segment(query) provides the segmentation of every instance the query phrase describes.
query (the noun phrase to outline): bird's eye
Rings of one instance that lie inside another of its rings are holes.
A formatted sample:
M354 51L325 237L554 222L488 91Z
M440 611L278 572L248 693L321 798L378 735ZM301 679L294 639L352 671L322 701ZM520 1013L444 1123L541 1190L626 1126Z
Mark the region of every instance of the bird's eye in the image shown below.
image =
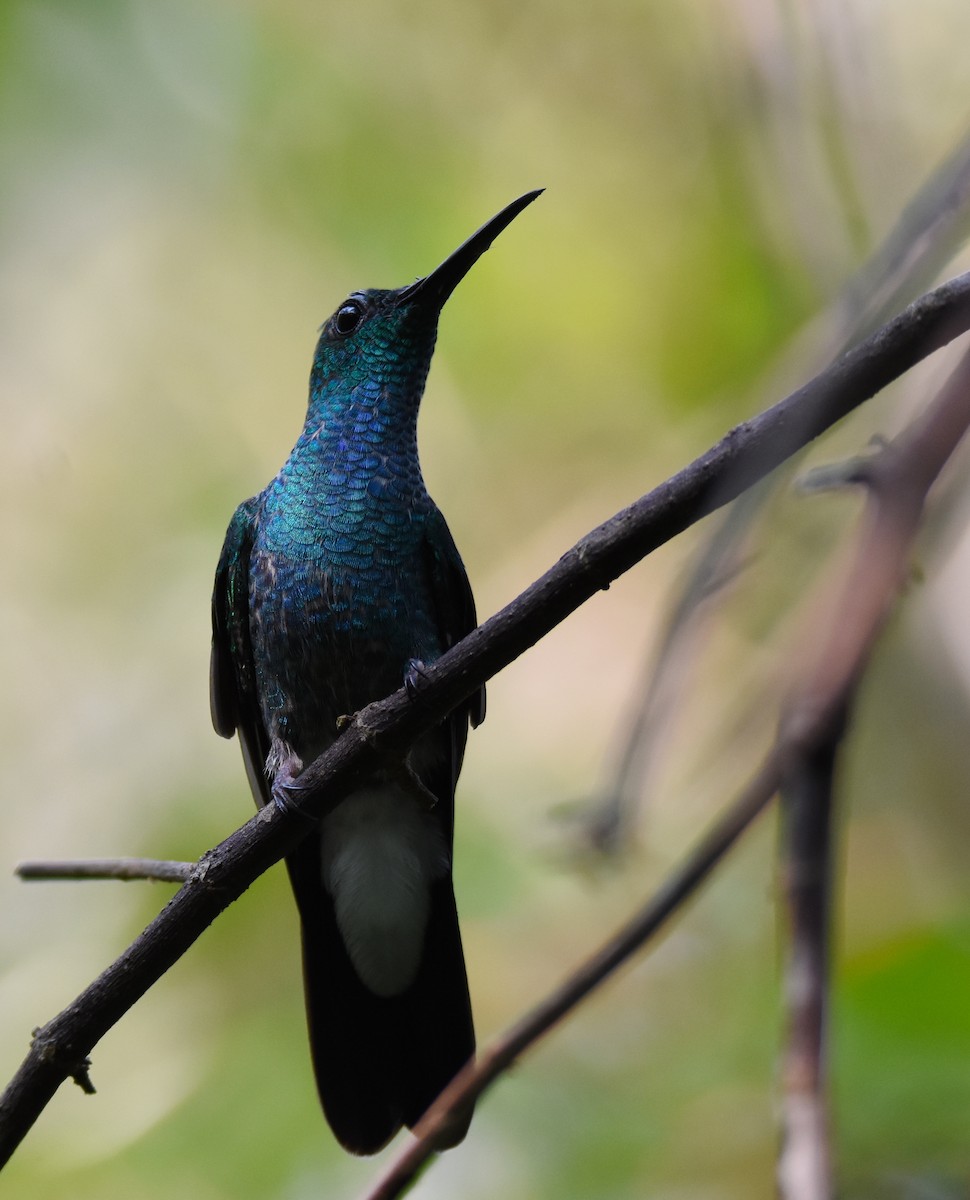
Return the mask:
M335 332L341 337L346 337L353 333L358 327L364 314L363 306L357 300L349 300L339 308L334 317L333 324Z

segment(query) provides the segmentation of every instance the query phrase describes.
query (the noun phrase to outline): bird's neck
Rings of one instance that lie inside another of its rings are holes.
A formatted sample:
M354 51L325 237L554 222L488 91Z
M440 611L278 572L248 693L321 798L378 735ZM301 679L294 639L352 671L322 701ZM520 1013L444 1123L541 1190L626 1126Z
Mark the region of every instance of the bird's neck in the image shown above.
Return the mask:
M339 524L362 520L392 508L414 511L424 508L429 502L419 464L416 426L420 396L412 397L381 387L363 385L339 397L312 395L304 429L272 490L282 488L283 504L309 504L314 513L323 506L327 520Z
M376 456L403 466L417 464L417 423L420 394L411 395L401 389L367 382L341 393L321 390L312 394L303 431L294 449L294 454L315 460L328 468L337 467L354 472L354 468Z

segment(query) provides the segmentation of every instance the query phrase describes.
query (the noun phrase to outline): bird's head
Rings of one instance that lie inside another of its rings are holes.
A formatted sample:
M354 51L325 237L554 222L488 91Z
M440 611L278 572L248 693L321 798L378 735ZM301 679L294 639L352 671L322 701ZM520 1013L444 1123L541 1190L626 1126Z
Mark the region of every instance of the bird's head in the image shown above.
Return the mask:
M463 277L496 238L518 214L541 194L541 188L519 197L479 229L430 274L405 287L393 290L370 289L352 293L322 326L313 361L310 384L310 408L319 407L323 418L359 398L370 406L386 397L417 412L434 347L440 310Z

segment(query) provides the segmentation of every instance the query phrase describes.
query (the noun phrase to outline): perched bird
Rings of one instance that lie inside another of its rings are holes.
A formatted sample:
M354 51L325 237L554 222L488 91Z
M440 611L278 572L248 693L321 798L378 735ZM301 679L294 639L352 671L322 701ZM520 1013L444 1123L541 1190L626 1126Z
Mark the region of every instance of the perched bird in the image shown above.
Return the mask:
M398 290L367 290L351 294L322 327L313 359L306 424L283 468L264 490L235 510L217 568L212 606L211 706L214 728L225 738L238 731L251 789L262 807L335 740L339 718L418 680L422 668L475 627L474 601L463 565L445 520L427 493L419 466L416 425L442 307L461 279L502 230L541 193L534 190L507 206L426 277ZM469 728L484 719L483 689L413 746L409 761L416 785L403 772L376 776L327 815L286 860L301 920L307 1016L314 1069L323 1110L340 1143L356 1154L376 1153L401 1127L413 1125L475 1050L472 1017L452 883L454 793ZM452 1139L464 1138L467 1120Z

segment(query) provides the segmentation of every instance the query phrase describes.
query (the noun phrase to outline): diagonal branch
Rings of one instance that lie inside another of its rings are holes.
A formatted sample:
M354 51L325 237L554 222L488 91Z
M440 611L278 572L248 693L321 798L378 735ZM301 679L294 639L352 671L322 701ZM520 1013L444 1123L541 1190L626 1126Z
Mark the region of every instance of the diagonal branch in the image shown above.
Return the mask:
M525 1053L638 951L681 909L774 796L782 781L784 766L784 749L777 746L752 780L634 917L565 981L489 1045L456 1076L414 1128L414 1136L391 1162L386 1170L363 1200L390 1200L402 1194L433 1155L454 1120Z
M507 666L599 590L603 590L644 557L769 474L785 460L923 358L970 327L970 276L968 272L926 295L795 392L751 420L738 425L702 456L583 538L534 584L427 668L420 704L409 705L403 689L388 701L363 709L354 724L371 740L395 754L430 724L442 719L485 680ZM325 772L322 757L302 772L293 799L305 805Z
M895 599L905 583L911 546L919 527L927 492L970 424L970 353L966 354L933 404L871 465L870 502L849 568L815 610L823 644L797 675L775 745L742 794L638 914L571 977L483 1051L446 1088L414 1129L415 1136L391 1162L364 1200L392 1200L403 1193L433 1154L456 1114L504 1073L517 1059L649 939L692 893L779 788L798 786L808 768L814 773L816 789L828 779L847 710ZM827 1200L828 1161L813 1180L822 1184L816 1191L791 1190L792 1158L782 1153L779 1174L784 1200ZM812 1069L821 1070L820 1057Z
M427 669L423 685L416 697L404 689L358 713L328 752L309 766L290 789L291 798L304 815L319 819L372 773L380 761L400 760L415 737L439 722L468 695L531 646L589 598L652 551L768 474L782 461L916 363L970 327L970 275L962 275L925 296L790 397L735 429L695 462L585 537L536 583ZM199 861L191 877L129 948L62 1012L36 1033L27 1056L0 1100L0 1165L7 1160L65 1078L77 1076L94 1045L255 878L299 843L310 825L295 812L268 806Z

